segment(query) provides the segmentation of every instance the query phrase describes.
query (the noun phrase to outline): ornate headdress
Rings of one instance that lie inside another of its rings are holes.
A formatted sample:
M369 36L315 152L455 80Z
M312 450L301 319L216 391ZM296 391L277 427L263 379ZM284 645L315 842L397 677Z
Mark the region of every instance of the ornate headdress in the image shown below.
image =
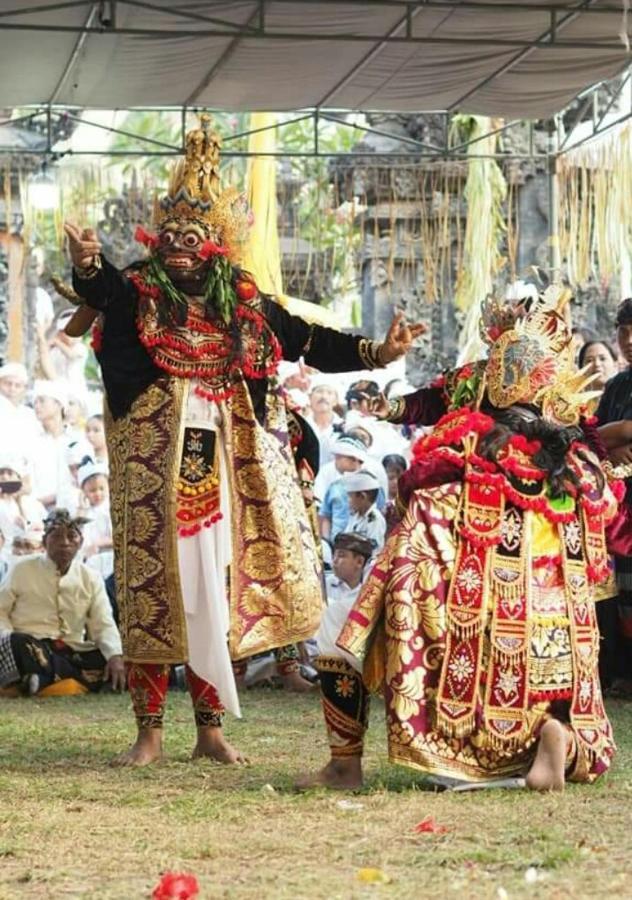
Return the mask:
M490 348L485 375L485 385L491 403L500 409L517 404L538 405L544 418L564 426L576 424L582 415L586 415L591 401L599 396L599 392L585 391L595 376L589 373L590 365L577 371L574 361L571 331L563 311L571 296L570 291L560 285L551 285L543 294L539 295L528 310L520 303L512 306L492 298L484 302L480 326L482 338Z
M237 255L238 247L245 239L249 222L247 202L243 194L233 187L220 191L219 165L222 141L220 135L211 129L211 117L207 114L201 114L199 127L188 132L185 141L185 156L174 165L170 178L167 194L162 200L156 202L154 213L154 225L159 229L168 221L194 221L201 225L207 233L208 237L228 248L230 257Z

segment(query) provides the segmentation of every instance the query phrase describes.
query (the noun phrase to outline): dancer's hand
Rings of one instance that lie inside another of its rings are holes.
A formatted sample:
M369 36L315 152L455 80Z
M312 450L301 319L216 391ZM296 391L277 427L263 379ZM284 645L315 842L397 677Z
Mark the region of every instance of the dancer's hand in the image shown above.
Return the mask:
M74 266L79 269L89 269L95 262L95 258L101 253L101 245L97 238L96 233L93 229L88 228L81 230L76 226L71 223L64 223L64 231L68 239L68 246L71 259Z
M389 401L384 393L380 392L378 396L371 399L369 405L369 409L370 413L380 420L385 420L388 416L390 407L389 405Z
M428 330L424 323L408 324L403 311L396 312L384 342L380 345L380 360L385 365L399 358L409 352L415 339Z
M628 465L632 464L632 444L627 444L622 446L611 448L608 452L609 459L615 467L621 465Z
M105 681L110 680L114 691L121 691L125 690L126 684L126 679L125 666L123 660L123 656L112 656L108 661L105 668Z

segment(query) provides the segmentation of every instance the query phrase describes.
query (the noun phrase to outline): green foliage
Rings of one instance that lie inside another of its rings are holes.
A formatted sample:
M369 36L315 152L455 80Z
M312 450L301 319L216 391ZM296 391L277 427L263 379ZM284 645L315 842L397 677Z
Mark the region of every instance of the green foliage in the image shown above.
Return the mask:
M352 203L341 209L342 198L338 198L332 184L328 159L320 158L291 158L291 170L294 178L302 185L291 201L294 230L311 244L317 254L323 254L325 268L319 274L325 302L331 301L336 293L345 293L353 288L356 278L354 261L361 242L361 232L355 220ZM315 148L315 126L313 118L281 126L278 130L279 150L297 153L311 153ZM322 153L351 153L358 140L357 132L343 123L320 122L318 129L318 148Z

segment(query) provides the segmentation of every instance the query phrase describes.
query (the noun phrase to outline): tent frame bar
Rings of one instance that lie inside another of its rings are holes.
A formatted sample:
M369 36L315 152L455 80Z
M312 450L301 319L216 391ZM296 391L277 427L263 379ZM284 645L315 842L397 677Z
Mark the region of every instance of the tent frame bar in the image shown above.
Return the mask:
M456 143L450 143L450 127L452 116L449 110L435 111L429 114L441 118L442 146L405 135L392 133L385 128L344 120L349 110L322 110L318 108L297 111L292 117L268 126L248 130L224 136L223 158L247 158L251 156L267 156L276 158L355 159L361 166L371 165L372 157L379 161L383 157L407 160L415 166L415 160L434 161L464 161L471 158L514 159L552 159L560 157L632 118L632 66L624 75L612 80L613 92L606 107L599 114L596 103L597 91L607 82L602 82L581 93L575 100L583 100L569 128L564 129L562 112L549 121L548 130L555 130L556 140L549 143L545 152L534 152L534 122L530 120L511 120L493 128L478 137ZM128 112L180 112L180 144L175 145L127 130L91 121L82 117L82 110L52 104L28 106L20 117L0 121L0 155L21 155L53 160L66 156L109 156L113 157L174 156L183 154L187 129L187 114L201 111L194 107L133 107ZM67 118L109 133L139 140L139 149L96 151L71 151L55 148L52 142L54 123L62 118ZM284 150L254 154L246 150L231 150L227 145L256 133L312 120L312 148L302 151ZM335 124L363 133L391 139L409 146L410 150L390 153L334 152L323 149L320 128L321 123ZM43 117L45 121L46 145L41 148L24 148L2 145L2 127L11 127ZM513 128L528 128L528 152L505 152L501 149L491 154L477 154L471 150L477 143L491 136L509 133ZM592 103L591 133L569 144L575 129ZM630 95L630 105L611 121L605 121L613 108L621 99L627 89Z
M550 49L594 50L622 53L621 40L599 41L557 40L557 29L545 32L546 37L533 40L525 40L505 38L487 38L426 35L383 35L348 33L333 34L312 32L274 31L254 32L250 29L239 31L214 28L208 29L186 29L112 28L105 30L99 26L38 25L0 22L0 31L15 31L45 33L83 34L100 36L109 35L122 35L147 38L229 38L238 35L240 40L267 40L273 42L334 42L370 44L379 41L388 44L437 45L472 47L491 47L509 50Z

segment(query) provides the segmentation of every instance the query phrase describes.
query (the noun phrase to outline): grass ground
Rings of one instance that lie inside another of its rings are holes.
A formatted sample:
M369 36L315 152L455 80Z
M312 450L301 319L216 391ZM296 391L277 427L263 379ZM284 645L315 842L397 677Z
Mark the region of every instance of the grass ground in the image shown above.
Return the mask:
M166 735L167 762L140 771L110 769L107 760L130 742L133 724L127 696L63 698L38 701L0 700L0 898L89 898L93 900L140 900L148 897L164 870L185 870L198 876L202 898L275 898L499 898L632 897L632 704L611 703L610 710L620 750L612 773L593 787L570 786L562 795L535 796L521 791L500 791L458 795L427 793L414 773L387 765L380 712L375 705L366 761L368 787L357 795L292 792L294 775L325 761L326 747L317 698L258 690L244 700L244 720L228 722L228 734L254 761L248 769L228 769L206 761L188 762L193 736L189 704L184 694L171 694ZM416 834L413 827L429 814L450 830L444 835ZM359 881L359 869L379 868L390 881L371 885Z

